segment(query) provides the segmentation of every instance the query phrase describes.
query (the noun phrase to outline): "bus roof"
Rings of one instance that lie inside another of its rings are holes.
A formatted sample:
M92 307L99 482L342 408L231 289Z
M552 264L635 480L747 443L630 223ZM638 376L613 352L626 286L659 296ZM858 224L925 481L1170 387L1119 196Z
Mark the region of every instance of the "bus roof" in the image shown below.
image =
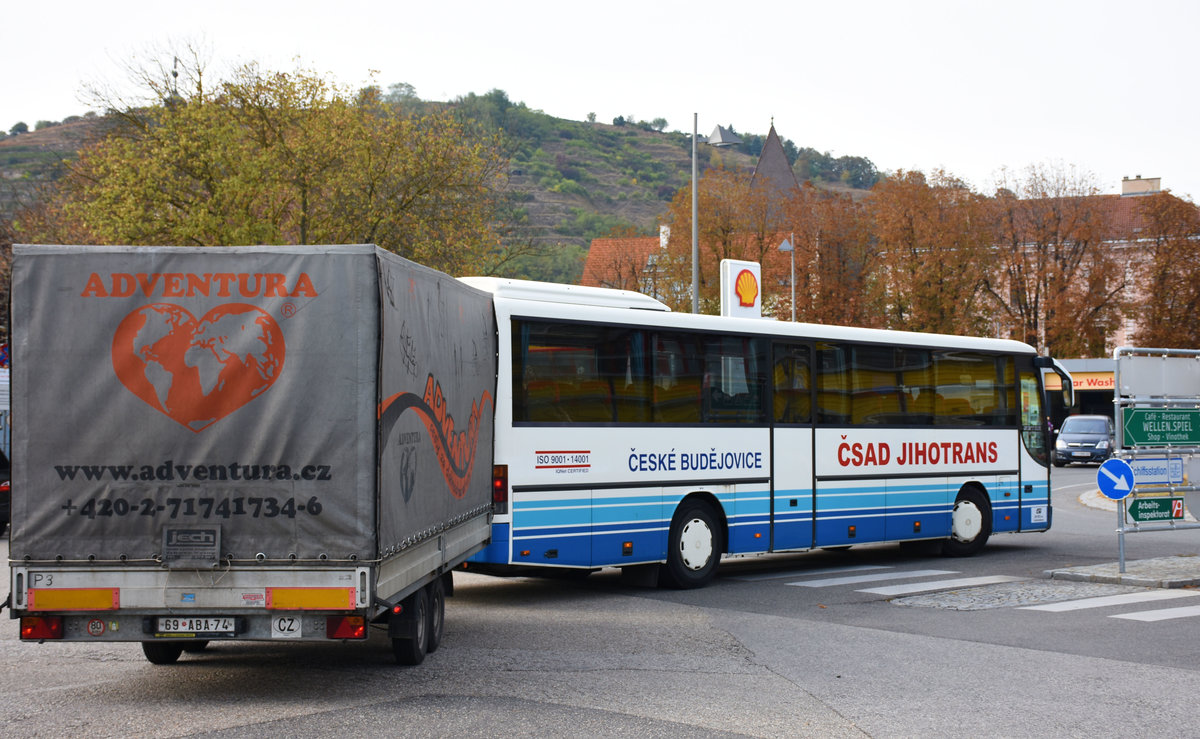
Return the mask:
M492 293L496 298L607 307L662 311L670 311L669 307L655 299L637 292L605 288L490 277L462 277L461 281L477 289Z
M1014 340L783 321L772 319L739 318L672 312L668 306L653 298L633 291L488 277L465 277L459 279L478 289L492 293L498 311L522 316L581 321L596 321L717 332L730 332L833 341L846 341L1023 354L1036 354L1036 350L1028 344ZM628 309L640 309L635 315Z

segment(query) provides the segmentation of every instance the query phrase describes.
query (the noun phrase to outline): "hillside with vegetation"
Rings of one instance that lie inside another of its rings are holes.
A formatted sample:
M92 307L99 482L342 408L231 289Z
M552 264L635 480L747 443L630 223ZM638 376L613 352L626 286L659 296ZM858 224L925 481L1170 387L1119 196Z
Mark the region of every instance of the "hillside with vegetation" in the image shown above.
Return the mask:
M666 130L667 122L660 118L649 122L621 116L611 122L562 120L510 99L502 90L464 96L447 103L419 100L410 86L401 84L375 91L385 103L414 114L446 110L483 130L500 134L508 164L500 228L503 238L519 255L503 266L503 273L566 282L577 280L590 240L611 235L652 235L676 193L690 183L691 163L690 134ZM55 180L84 144L105 134L114 124L110 117L89 114L60 122L40 121L32 128L18 122L0 137L0 219L11 219L19 207L37 203L41 187ZM828 189L869 189L879 176L871 162L863 157L836 157L783 139L784 150L798 178ZM698 149L699 166L751 172L766 135L736 132L744 140L740 146L718 149L701 145Z
M37 243L222 245L368 243L452 274L487 274L576 283L593 238L652 235L660 222L698 235L698 255L678 237L651 260L633 248L616 251L597 283L654 294L679 311L698 301L701 312L717 313L720 259L742 259L762 264L765 312L809 322L963 334L1008 335L1057 356L1104 356L1116 328L1130 317L1153 316L1135 334L1142 345L1195 346L1200 294L1193 255L1200 236L1200 208L1165 191L1130 197L1101 195L1090 177L1060 165L1032 165L984 195L947 172L893 172L882 178L865 157L836 157L763 135L742 133L739 147L697 149L704 172L694 232L690 199L691 141L661 118L570 121L549 116L496 90L443 103L420 100L410 86L338 88L310 72L273 72L249 63L218 84L200 85L198 74L147 78L150 104L115 107L106 115L12 127L0 142L0 285L8 263L3 248L15 240ZM767 187L758 187L748 176L767 144L788 163L772 157ZM807 187L788 188L785 166ZM789 254L777 250L784 232L793 239Z

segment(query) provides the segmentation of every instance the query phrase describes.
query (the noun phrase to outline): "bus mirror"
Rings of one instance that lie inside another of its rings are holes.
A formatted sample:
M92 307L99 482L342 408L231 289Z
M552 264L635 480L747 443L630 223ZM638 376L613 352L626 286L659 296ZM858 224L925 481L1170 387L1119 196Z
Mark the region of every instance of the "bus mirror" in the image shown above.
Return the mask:
M1070 373L1056 359L1051 359L1052 367L1055 373L1059 376L1061 384L1062 400L1064 407L1068 409L1074 407L1074 392L1073 379Z

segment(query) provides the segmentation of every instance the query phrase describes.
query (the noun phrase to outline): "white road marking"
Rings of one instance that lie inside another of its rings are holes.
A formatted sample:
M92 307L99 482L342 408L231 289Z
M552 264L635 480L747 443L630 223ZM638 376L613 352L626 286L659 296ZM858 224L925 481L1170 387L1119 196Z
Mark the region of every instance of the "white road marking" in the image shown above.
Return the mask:
M892 569L892 566L878 565L861 565L859 566L851 566L806 570L791 570L760 574L728 577L723 579L742 581L754 581L811 576L848 572L888 569Z
M1154 590L1152 591L1129 593L1067 601L1039 605L1018 607L1021 609L1054 612L1064 612L1116 605L1126 605L1136 603L1194 596L1200 595L1200 592L1175 590Z
M877 581L892 580L939 575L958 574L959 571L951 571L929 569L894 572L890 573L879 573L868 575L829 578L807 581L792 582L786 584L791 586L817 588Z
M1171 608L1114 615L1110 618L1116 618L1147 622L1189 617L1200 616L1200 606L1188 606Z
M858 592L889 596L956 588L970 587L1019 581L1025 579L1013 576L998 575L954 579L886 586L858 590Z

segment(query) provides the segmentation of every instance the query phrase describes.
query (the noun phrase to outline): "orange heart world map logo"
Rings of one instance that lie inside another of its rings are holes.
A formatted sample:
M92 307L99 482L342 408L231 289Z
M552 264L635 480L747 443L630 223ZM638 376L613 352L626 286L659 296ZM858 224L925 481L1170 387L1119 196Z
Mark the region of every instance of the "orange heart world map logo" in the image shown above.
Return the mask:
M196 433L249 403L272 386L282 370L286 351L283 333L273 317L253 305L232 302L212 308L199 319L178 305L159 303L142 307L125 316L114 333L112 347L112 365L121 383L144 402Z

